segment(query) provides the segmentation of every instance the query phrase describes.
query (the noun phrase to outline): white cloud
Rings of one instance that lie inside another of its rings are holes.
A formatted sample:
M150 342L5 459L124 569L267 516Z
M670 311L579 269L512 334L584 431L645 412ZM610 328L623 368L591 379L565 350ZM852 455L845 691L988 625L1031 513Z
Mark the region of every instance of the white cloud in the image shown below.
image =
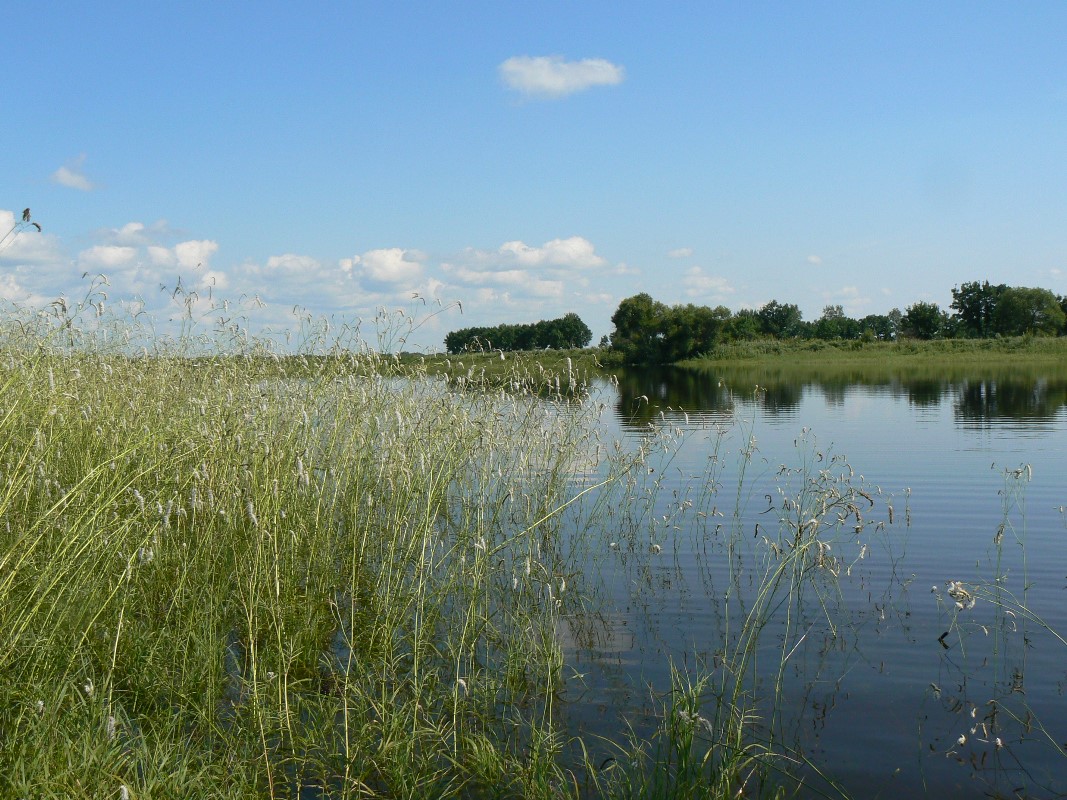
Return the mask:
M306 277L319 272L321 266L317 260L309 256L287 253L277 256L270 256L263 268L252 267L248 270L253 274L264 273L270 273L272 277L280 276Z
M394 284L415 281L422 275L421 254L417 252L394 247L368 251L361 257L353 258L363 276L375 282Z
M693 267L686 271L683 280L686 295L691 298L701 298L722 303L728 295L732 295L735 291L726 278L705 274L701 267Z
M135 260L137 252L136 248L128 246L112 245L98 245L82 251L78 256L78 261L81 266L93 269L111 269L129 265Z
M560 97L600 85L615 85L623 82L625 69L604 59L585 59L578 61L567 61L560 55L535 57L518 56L507 59L498 68L501 78L509 88L531 96L554 98Z
M545 267L564 269L588 269L605 266L607 262L604 258L596 254L594 245L583 237L574 236L566 239L555 239L545 243L540 247L530 246L519 240L506 242L495 252L468 250L467 254L476 262L489 266L517 266L526 268Z
M229 278L226 273L216 270L207 270L201 277L199 284L199 288L206 290L211 289L222 291L229 287Z
M175 255L171 249L162 246L152 245L146 248L149 258L154 265L161 266L172 266L177 263Z
M155 244L163 240L173 238L175 233L170 230L165 220L158 220L150 225L146 225L139 221L131 221L118 228L108 229L99 233L100 238L107 243L145 246Z
M45 297L35 293L23 287L16 276L10 273L0 275L0 300L22 306L41 306L46 302Z
M807 263L817 266L822 265L823 261L821 257L817 255L809 255L806 259Z
M585 269L602 266L606 263L605 259L596 255L594 245L582 237L575 236L565 239L555 239L547 242L540 248L529 246L520 241L506 242L500 249L500 254L512 257L518 263L524 266L542 266L547 265L565 268Z
M529 295L539 297L559 297L563 295L564 284L562 280L545 279L520 269L488 271L474 270L464 266L444 265L445 269L459 282L470 285L488 285L514 287Z
M58 260L61 255L57 240L49 234L38 231L33 225L21 222L21 211L17 223L15 214L12 210L0 209L0 238L3 242L0 246L0 261L19 263L29 263L40 264ZM21 225L21 230L14 230Z
M615 306L617 302L615 296L609 293L588 293L583 296L583 301L590 304L610 306Z
M195 269L207 266L211 257L218 249L218 244L210 240L191 240L175 244L174 251L175 258L180 268Z
M824 300L829 304L838 304L842 305L847 315L854 317L864 316L865 310L871 305L871 298L864 295L857 286L845 286L831 292L823 293Z
M682 248L673 249L667 252L667 256L673 259L679 259L691 257L693 253L692 248L686 247Z
M95 188L93 183L88 179L82 170L82 165L86 159L83 155L70 164L59 167L50 177L53 182L57 184L82 191L90 191Z

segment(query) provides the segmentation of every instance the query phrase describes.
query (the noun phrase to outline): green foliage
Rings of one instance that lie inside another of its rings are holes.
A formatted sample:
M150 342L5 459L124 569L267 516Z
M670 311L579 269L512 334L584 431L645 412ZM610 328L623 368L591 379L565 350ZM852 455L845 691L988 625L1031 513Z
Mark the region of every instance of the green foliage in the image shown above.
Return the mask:
M802 314L798 306L794 304L780 304L776 300L772 300L761 308L757 313L760 320L762 333L776 338L790 338L799 336L803 333Z
M893 318L889 315L870 314L859 320L859 325L862 332L861 336L870 341L890 341L896 338L899 328L898 322L894 322Z
M663 350L661 342L664 336L668 308L644 292L621 301L611 320L615 327L611 337L611 347L622 354L624 360L630 363L661 363Z
M814 323L813 332L816 338L827 340L842 339L849 340L858 338L862 331L860 323L844 314L842 305L827 305L824 309L821 318Z
M576 313L571 312L558 319L530 324L503 324L493 327L471 327L450 332L445 338L446 351L454 354L469 351L498 350L515 351L546 349L566 349L587 347L592 339L592 332Z
M948 317L937 304L920 301L908 307L902 318L902 327L905 334L914 338L927 340L937 338L941 336L949 322Z
M644 293L622 300L611 321L616 325L609 341L616 358L625 363L655 364L672 363L711 354L732 343L808 339L850 342L853 348L872 343L896 341L900 336L922 340L962 337L977 338L1041 334L1052 335L1067 334L1067 297L1058 297L1048 290L992 285L988 283L968 282L952 289L954 314L950 314L934 303L920 301L909 306L903 314L897 307L884 314L870 314L858 320L848 316L841 304L826 305L818 321L804 322L799 306L772 300L758 310L742 309L733 314L723 306L712 309L691 304L669 307Z
M610 340L612 348L621 355L625 362L650 364L671 363L708 352L722 336L730 320L730 311L724 307L712 308L691 304L669 307L652 299L648 294L643 293L622 301L612 318L615 328Z
M1065 315L1058 299L1050 290L1038 288L1008 287L1000 294L993 316L993 321L996 332L1003 335L1039 334L1056 335L1064 328Z
M994 314L999 298L1008 287L1004 284L992 285L987 281L981 282L973 281L964 283L952 289L953 300L950 307L954 310L960 326L960 331L964 336L981 338L993 335L995 331L994 324Z

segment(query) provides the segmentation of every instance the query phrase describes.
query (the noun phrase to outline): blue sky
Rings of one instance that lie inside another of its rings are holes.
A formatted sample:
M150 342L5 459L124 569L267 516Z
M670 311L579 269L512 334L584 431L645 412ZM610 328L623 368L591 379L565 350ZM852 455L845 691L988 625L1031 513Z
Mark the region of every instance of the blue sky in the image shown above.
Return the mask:
M0 63L5 85L0 122L0 236L30 207L44 233L28 229L0 249L0 298L26 306L85 295L84 273L108 275L110 303L136 303L163 320L177 312L167 291L178 279L197 292L196 314L210 321L221 298L260 297L254 325L292 327L294 306L337 319L371 318L378 308L424 312L419 297L462 305L430 319L411 336L410 347L440 348L445 332L472 325L535 321L577 311L600 338L620 300L644 290L665 303L758 307L772 299L799 304L807 320L838 302L854 317L928 300L948 307L954 284L982 279L1067 293L1067 3L710 2L692 3L497 3L39 3L9 14Z

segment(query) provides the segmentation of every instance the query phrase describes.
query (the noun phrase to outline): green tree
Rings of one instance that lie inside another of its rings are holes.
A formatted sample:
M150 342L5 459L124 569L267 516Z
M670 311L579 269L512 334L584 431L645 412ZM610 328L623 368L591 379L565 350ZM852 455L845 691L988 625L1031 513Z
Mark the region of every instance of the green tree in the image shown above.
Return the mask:
M929 303L920 301L908 307L903 315L901 322L902 329L905 334L914 338L927 340L937 338L942 332L947 322L947 314L935 303Z
M557 349L579 348L588 346L593 333L575 313L569 313L562 318L529 324L503 324L493 327L472 327L451 332L445 336L445 346L448 353L494 349L508 351L542 349L548 348Z
M987 281L981 282L973 281L964 283L952 289L953 300L950 306L954 311L962 336L982 338L992 336L994 332L994 317L999 298L1008 287L1004 284L992 285Z
M592 340L592 331L576 313L571 312L556 321L564 348L586 348Z
M1056 335L1063 329L1065 322L1065 315L1057 297L1048 289L1020 287L1008 287L1000 295L993 315L993 326L996 332L1003 335L1040 334Z
M707 353L720 338L726 321L729 317L729 310L722 307L716 309L689 304L671 307L665 315L664 336L661 346L661 359L666 363L671 363Z
M646 293L642 293L622 300L611 320L615 327L611 337L612 348L618 351L626 362L633 363L662 363L662 356L666 319L669 309Z
M802 329L802 314L798 306L794 304L780 304L775 299L761 307L757 313L760 320L761 329L764 334L780 339L798 337Z
M889 315L870 314L859 320L859 324L861 331L861 336L866 337L868 334L873 340L889 341L895 338L896 332L896 327L893 321Z
M859 322L845 315L842 305L825 305L821 318L814 323L813 332L816 338L828 340L839 339L855 339L860 337L861 329Z
M762 331L762 323L757 311L750 309L741 309L730 318L726 328L728 339L735 341L758 339Z

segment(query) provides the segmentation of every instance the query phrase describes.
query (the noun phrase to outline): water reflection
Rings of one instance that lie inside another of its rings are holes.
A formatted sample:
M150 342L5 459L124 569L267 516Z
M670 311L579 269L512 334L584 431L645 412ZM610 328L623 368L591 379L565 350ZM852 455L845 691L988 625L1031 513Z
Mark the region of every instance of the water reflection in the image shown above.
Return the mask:
M618 374L618 397L615 409L628 427L641 428L670 413L728 418L743 407L756 406L764 416L786 418L796 416L805 398L816 396L829 406L842 406L850 393L888 394L920 409L951 408L954 419L959 425L980 427L996 423L1016 423L1024 429L1054 420L1067 405L1067 366L989 369L974 367L949 369L921 366L894 369L862 368L853 366L803 369L760 365L697 370L676 368L628 369Z
M858 797L1067 796L1064 646L1062 535L1067 526L1064 462L1067 443L1067 367L860 368L765 365L703 371L628 371L618 379L617 423L643 441L650 424L687 444L646 476L660 490L626 544L617 524L600 571L606 581L604 618L627 636L608 636L570 654L596 707L634 709L627 723L642 737L655 726L644 699L671 686L664 661L722 674L715 644L742 622L726 601L742 603L757 591L758 551L773 534L774 515L765 512L788 468L807 461L797 442L806 427L819 445L818 476L842 452L886 514L869 548L844 538L826 552L842 560L838 585L818 598L835 629L799 611L792 635L774 627L756 652L758 663L776 666L786 652L784 672L754 674L753 696L781 688L781 717L762 709L774 740L832 769L839 782ZM977 606L956 602L945 587L962 580L982 599ZM650 540L664 545L652 555Z

